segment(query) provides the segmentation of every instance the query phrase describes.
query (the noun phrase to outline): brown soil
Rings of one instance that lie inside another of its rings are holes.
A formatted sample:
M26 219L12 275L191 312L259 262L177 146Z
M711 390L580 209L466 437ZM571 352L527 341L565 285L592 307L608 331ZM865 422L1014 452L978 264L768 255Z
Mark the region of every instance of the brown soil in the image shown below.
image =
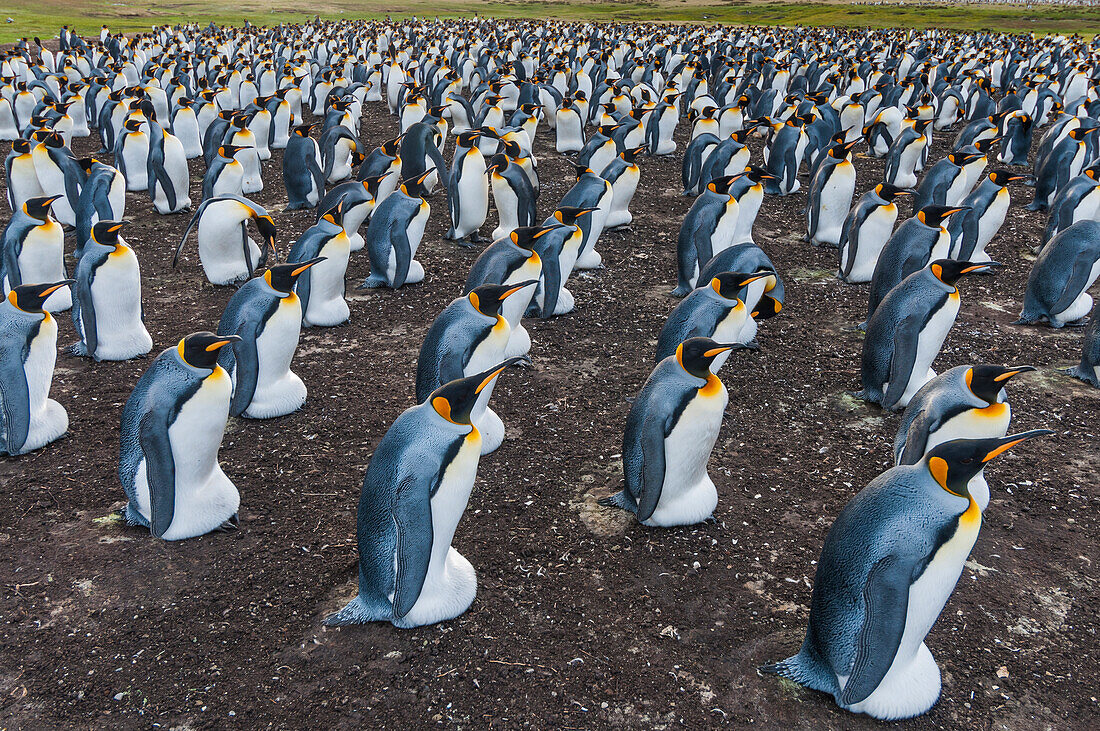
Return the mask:
M365 466L388 425L412 402L417 349L431 320L456 296L477 253L444 241L446 203L438 193L419 257L428 272L425 283L395 291L352 292L370 268L365 253L354 254L348 275L352 315L347 326L304 331L295 367L311 391L303 411L271 421L231 420L220 459L242 494L242 530L171 544L104 518L124 503L116 472L120 409L149 359L118 364L60 355L51 394L70 411L71 435L29 456L0 460L0 717L13 727L179 728L492 726L550 728L759 726L807 729L878 728L879 723L839 711L830 698L757 673L757 666L793 654L801 642L816 560L827 528L848 499L888 465L897 418L848 397L859 385L860 335L850 329L864 313L866 291L834 278L835 253L802 243L804 194L765 200L756 235L787 281L787 308L760 327L761 352L735 355L722 373L732 400L710 467L721 496L715 523L675 530L645 529L595 501L621 485L621 433L631 398L649 375L657 332L673 305L675 235L691 200L680 196L678 156L643 160L633 231L607 233L600 242L607 270L574 276L575 313L549 321L529 321L534 368L505 373L493 400L509 431L504 447L482 461L476 488L454 542L479 571L479 596L469 612L454 621L406 632L384 624L331 630L319 621L355 593L355 510ZM1100 393L1058 372L1078 360L1081 332L1014 326L1042 219L1023 210L1031 191L1014 185L1010 217L990 249L1006 270L962 282L962 310L936 367L983 361L1037 365L1010 386L1017 428L1051 427L1059 432L1000 459L988 470L993 498L968 569L927 642L944 671L944 691L938 706L907 728L1095 728L1098 722L1096 615L1100 566L1095 415ZM213 329L233 289L206 283L192 241L178 271L169 262L188 215L158 217L145 196L129 197L127 235L142 260L147 320L158 352L192 330ZM284 213L280 152L264 166L266 190L255 199L275 212L281 253L313 221L313 212ZM571 164L552 150L553 134L542 126L537 144L544 216L571 184ZM396 120L375 103L365 113L363 140L369 149L395 134ZM881 177L881 162L860 159L859 193ZM193 164L192 197L198 201L202 167ZM944 155L951 135L939 135L933 158ZM76 339L64 317L60 345ZM77 155L98 146L81 139Z

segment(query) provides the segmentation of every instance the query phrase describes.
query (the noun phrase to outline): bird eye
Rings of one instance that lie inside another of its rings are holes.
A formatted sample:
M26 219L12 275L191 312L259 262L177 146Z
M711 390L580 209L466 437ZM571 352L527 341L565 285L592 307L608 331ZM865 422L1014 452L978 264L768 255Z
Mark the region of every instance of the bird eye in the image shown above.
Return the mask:
M973 458L965 458L961 460L962 464L970 464L973 460Z

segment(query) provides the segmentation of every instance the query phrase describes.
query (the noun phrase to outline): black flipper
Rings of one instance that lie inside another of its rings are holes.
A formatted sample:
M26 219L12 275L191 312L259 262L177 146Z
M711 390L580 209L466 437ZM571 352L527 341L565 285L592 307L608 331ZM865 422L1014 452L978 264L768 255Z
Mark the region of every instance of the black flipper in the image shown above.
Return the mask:
M884 408L893 410L905 391L912 376L912 370L918 348L920 331L925 322L926 315L922 313L910 313L897 326L894 336L894 345L889 366L889 385L882 402Z
M0 413L0 435L3 439L2 448L9 454L19 453L25 444L29 431L30 422L29 411L29 391L24 368L24 363L29 351L29 341L20 343L10 338L0 339L0 405L3 409Z
M144 459L149 492L151 518L150 523L151 533L156 537L161 538L171 526L174 517L175 485L174 459L168 433L169 427L166 409L159 408L144 414L139 424L139 441Z
M393 514L393 518L397 532L396 541L396 570L393 605L395 618L402 618L412 609L420 595L429 566L434 535L431 514L431 492L425 488L421 474L414 472L405 476L398 487Z
M648 418L644 423L641 442L643 459L642 471L643 489L638 503L637 516L639 522L643 522L651 517L659 502L663 488L665 472L665 451L664 442L669 430L666 429L666 422Z
M1065 311L1081 293L1085 288L1093 266L1096 261L1094 257L1078 255L1074 261L1072 270L1058 299L1049 309L1049 315L1054 316Z

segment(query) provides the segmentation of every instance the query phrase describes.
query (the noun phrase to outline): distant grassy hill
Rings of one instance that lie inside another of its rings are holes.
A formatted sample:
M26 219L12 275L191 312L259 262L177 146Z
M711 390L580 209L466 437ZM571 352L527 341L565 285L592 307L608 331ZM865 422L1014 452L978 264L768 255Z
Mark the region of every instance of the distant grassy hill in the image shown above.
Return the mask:
M27 36L53 37L64 23L85 34L95 33L104 22L114 31L138 31L154 25L189 22L242 23L246 18L258 26L297 21L317 15L327 19L420 15L467 16L477 13L499 17L723 23L774 25L831 25L851 27L901 27L1048 33L1080 33L1092 36L1100 26L1100 8L1040 5L1034 8L972 3L853 4L845 2L759 2L755 0L553 0L411 0L400 5L378 0L319 0L298 5L287 3L272 11L270 2L214 0L8 0L0 9L0 20L11 19L9 24L0 23L0 42Z

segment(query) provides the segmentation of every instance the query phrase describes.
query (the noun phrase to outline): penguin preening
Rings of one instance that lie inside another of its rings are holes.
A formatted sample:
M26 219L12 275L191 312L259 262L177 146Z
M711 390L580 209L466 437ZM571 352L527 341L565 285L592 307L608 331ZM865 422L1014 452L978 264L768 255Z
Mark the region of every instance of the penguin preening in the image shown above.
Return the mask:
M951 440L935 447L916 464L894 467L879 475L847 504L828 531L817 566L806 636L798 655L760 669L765 673L779 675L810 688L831 694L841 708L883 720L905 719L925 713L937 702L941 689L940 668L923 642L953 592L982 524L982 509L966 486L989 461L1027 439L1054 433L1044 429L999 438Z

